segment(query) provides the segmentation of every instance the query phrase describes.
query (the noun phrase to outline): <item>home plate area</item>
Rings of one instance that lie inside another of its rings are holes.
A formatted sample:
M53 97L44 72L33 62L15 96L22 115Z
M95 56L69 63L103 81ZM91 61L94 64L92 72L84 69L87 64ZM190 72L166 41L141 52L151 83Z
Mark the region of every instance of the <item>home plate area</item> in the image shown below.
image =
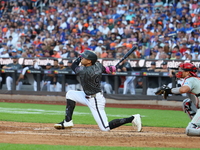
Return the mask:
M35 123L14 122L0 121L0 143L9 143L32 144L37 144L60 145L70 145L101 146L114 146L137 147L166 147L189 148L199 148L200 146L199 141L200 137L188 137L185 133L185 128L179 128L143 127L142 132L138 132L131 126L122 126L116 129L106 132L100 131L97 125L84 125L76 124L72 129L58 130L54 129L53 124Z

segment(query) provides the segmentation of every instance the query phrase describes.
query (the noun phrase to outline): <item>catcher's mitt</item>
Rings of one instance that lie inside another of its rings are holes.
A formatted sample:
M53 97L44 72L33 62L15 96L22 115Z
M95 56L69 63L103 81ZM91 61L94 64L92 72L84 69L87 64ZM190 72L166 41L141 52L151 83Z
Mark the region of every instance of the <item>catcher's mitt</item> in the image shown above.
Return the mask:
M164 99L167 99L168 95L168 94L172 94L171 89L172 88L170 88L165 85L164 85L158 89L155 93L157 95L162 95L163 94Z

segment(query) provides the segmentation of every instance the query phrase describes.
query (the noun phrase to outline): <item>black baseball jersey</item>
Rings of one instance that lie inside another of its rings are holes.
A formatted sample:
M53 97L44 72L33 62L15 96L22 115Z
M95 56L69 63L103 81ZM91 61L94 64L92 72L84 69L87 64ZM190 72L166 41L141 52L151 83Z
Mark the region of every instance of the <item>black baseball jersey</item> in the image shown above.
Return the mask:
M18 64L20 63L14 64L15 63L11 63L7 65L7 67L11 67L12 70L17 70L22 69L22 65Z
M158 77L150 76L147 78L148 82L148 88L158 88L159 86ZM148 72L155 72L155 70L151 69L153 70L148 70Z
M62 84L62 78L64 74L58 74L60 73L56 74L56 78L57 82L60 82L58 83ZM62 68L56 69L59 71L66 71L66 70L65 66L64 68L60 69Z
M43 79L44 82L50 81L51 83L49 84L54 84L54 74L44 74ZM51 68L49 70L53 71L55 70ZM47 69L46 68L46 70L47 70Z
M23 69L22 65L18 64L20 63L13 64L15 63L11 63L7 65L7 67L11 67L12 70L19 70ZM17 73L16 75L16 79L18 79L20 73ZM12 77L12 74L8 74L6 75Z
M105 68L104 67L101 63L97 62L94 65L86 67L84 66L78 66L78 65L80 62L79 57L77 60L73 62L72 67L72 68L76 74L80 77L80 84L82 85L83 91L84 91L86 95L93 95L101 91L100 85L102 76L102 72L105 72Z

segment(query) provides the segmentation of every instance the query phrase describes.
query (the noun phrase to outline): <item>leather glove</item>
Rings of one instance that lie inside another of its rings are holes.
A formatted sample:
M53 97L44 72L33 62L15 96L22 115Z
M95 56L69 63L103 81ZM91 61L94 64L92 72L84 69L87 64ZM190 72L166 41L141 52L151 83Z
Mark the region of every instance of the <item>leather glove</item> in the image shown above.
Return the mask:
M171 89L172 88L170 88L165 85L164 85L158 89L155 93L155 95L162 95L163 94L164 99L167 99L168 95L171 94L172 94Z

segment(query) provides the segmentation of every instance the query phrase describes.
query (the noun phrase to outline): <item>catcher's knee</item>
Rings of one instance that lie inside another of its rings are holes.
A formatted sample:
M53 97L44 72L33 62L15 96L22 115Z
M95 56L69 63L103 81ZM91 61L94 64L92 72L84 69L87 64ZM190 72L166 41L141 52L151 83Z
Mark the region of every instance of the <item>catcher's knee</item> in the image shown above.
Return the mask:
M188 114L189 118L192 119L196 113L197 109L195 105L194 106L194 102L193 104L192 101L188 98L186 99L184 99L183 102L183 111Z
M191 136L200 136L200 128L199 128L194 124L190 122L189 122L188 126L186 128L186 135Z

